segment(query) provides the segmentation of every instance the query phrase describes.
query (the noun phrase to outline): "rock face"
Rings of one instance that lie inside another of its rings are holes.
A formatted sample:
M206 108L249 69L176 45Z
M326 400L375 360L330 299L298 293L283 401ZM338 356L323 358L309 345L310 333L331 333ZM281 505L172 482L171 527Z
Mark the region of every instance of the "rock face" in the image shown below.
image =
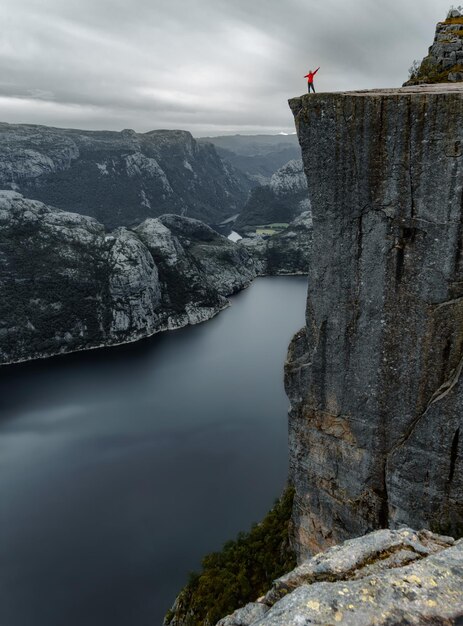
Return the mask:
M243 247L254 257L259 275L286 275L299 274L304 275L308 273L312 231L312 219L310 211L306 211L299 216L282 232L267 238L257 236L244 238L239 241L238 245Z
M212 145L198 144L188 132L158 130L139 135L130 129L121 132L72 130L30 125L13 125L1 123L0 128L0 188L16 190L26 196L63 209L92 216L109 228L135 225L148 217L156 217L166 213L174 213L218 223L228 216L239 212L247 199L250 183L247 177L222 160Z
M312 202L313 234L309 268L309 288L305 327L295 336L289 349L284 378L291 406L289 419L290 477L295 487L294 521L299 558L376 528L397 527L401 524L462 536L463 528L463 381L460 376L463 365L463 85L439 85L390 90L308 95L289 101L295 117Z
M175 328L209 319L228 304L227 296L248 285L257 272L254 262L248 253L197 220L171 215L146 220L133 231L123 228L107 233L102 225L92 218L55 209L11 191L0 191L0 356L0 363L14 362L72 351L133 341L168 328Z
M463 539L456 543L452 538L435 535L427 531L416 532L408 528L397 530L381 530L344 543L307 560L287 575L277 580L265 596L219 621L217 626L300 626L308 624L323 626L342 624L349 626L395 626L431 624L440 625L461 624L463 619Z
M446 20L437 24L434 42L429 49L428 54L417 67L411 69L411 76L404 86L428 83L453 82L463 81L463 11L456 9L451 9Z
M243 234L259 225L274 223L288 223L293 221L299 214L311 209L308 197L307 182L303 171L302 160L298 159L290 161L273 174L268 184L254 188L248 201L234 224L234 229Z

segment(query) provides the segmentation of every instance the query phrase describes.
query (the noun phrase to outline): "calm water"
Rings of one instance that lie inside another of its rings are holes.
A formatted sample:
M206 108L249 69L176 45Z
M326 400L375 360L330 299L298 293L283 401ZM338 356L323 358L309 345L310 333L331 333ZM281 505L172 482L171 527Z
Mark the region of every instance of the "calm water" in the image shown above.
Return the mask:
M206 324L156 336L135 344L0 369L0 626L157 626L190 572L199 566L201 557L262 517L284 486L287 467L287 400L284 393L282 369L289 339L304 323L306 278L263 278L233 299L233 306Z

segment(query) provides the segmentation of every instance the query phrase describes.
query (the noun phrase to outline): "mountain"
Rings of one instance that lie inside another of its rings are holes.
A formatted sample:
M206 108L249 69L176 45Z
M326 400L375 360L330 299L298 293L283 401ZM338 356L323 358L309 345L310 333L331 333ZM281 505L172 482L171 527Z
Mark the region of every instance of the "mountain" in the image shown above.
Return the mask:
M264 225L274 223L288 223L292 221L303 212L310 209L309 195L306 178L304 173L301 159L297 159L288 162L271 176L269 183L255 188L251 192L249 199L234 224L233 229L241 234L251 231L255 231L257 225Z
M272 175L281 167L291 160L300 159L300 150L295 133L294 135L236 135L199 138L198 142L202 144L212 143L216 148L220 156L234 167L240 170L251 178L255 184L263 184L268 183Z
M0 363L14 362L74 351L134 341L159 331L201 322L213 316L228 305L227 296L248 285L257 273L254 260L244 247L239 247L197 220L174 215L149 218L133 230L122 227L108 233L94 218L52 208L36 200L26 199L14 191L0 191L0 352Z
M307 251L310 245L310 223L295 223L271 243L265 243L265 251L230 241L199 220L173 214L147 219L131 229L121 227L109 232L95 218L54 208L10 190L0 192L0 363L15 362L97 347L109 346L136 340L158 332L205 321L230 304L227 297L247 286L259 274L307 273Z
M292 275L296 274L307 275L309 268L309 262L312 234L312 220L310 212L306 211L293 220L285 229L270 237L262 237L258 235L241 239L237 244L245 247L254 258L259 275Z
M406 86L429 83L458 82L463 80L463 13L461 9L450 9L446 20L437 24L435 37L432 45L429 49L428 54L419 65L416 61L410 70L410 79L403 85Z
M109 228L134 225L148 217L155 217L168 212L196 218L209 223L218 223L227 217L240 211L246 200L251 185L246 176L221 159L212 144L199 144L188 132L159 130L137 135L132 129L119 132L63 129L32 125L14 125L1 123L0 128L0 188L15 190L28 197L65 210L84 214L94 217Z

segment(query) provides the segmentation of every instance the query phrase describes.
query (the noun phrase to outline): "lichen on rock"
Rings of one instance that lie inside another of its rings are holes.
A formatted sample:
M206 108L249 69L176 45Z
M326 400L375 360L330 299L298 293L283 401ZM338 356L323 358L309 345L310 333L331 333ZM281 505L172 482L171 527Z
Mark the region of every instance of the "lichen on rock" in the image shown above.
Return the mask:
M450 537L436 535L428 531L416 532L406 527L399 530L381 530L349 541L303 561L299 567L276 581L266 595L218 622L216 626L299 626L307 624L330 626L341 624L348 626L393 626L429 624L444 625L458 624L463 617L463 540L456 542Z

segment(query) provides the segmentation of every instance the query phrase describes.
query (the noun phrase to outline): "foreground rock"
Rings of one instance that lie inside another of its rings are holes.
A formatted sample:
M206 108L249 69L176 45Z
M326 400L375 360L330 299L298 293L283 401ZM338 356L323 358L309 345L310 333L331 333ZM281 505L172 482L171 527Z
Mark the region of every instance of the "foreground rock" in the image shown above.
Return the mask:
M16 190L26 196L66 210L92 216L109 228L135 225L148 217L157 217L165 213L181 214L210 223L217 223L241 210L245 203L251 185L246 176L221 159L211 144L198 144L189 132L159 130L141 134L128 129L121 132L62 129L43 126L0 123L0 188Z
M259 236L247 237L240 240L238 245L244 247L255 259L259 275L290 275L294 274L307 275L309 267L309 259L312 235L312 219L310 211L306 211L299 216L282 232L267 238Z
M347 626L395 626L427 624L445 625L459 624L463 618L463 540L456 542L451 538L439 536L426 531L416 532L408 528L397 530L381 530L344 543L305 561L293 571L277 580L265 596L219 621L217 626L301 626L310 624L324 626L343 624Z
M121 227L108 234L102 225L92 218L55 209L11 191L0 191L0 363L7 363L102 346L107 346L136 340L159 331L205 321L228 305L227 296L248 285L257 272L253 259L248 253L200 222L184 217L166 215L159 219L148 219L133 231Z
M306 325L295 337L289 349L285 380L290 403L290 475L295 488L294 520L299 558L375 528L395 527L404 524L459 536L463 534L463 385L460 375L463 362L462 318L463 314L463 266L462 245L463 213L463 85L450 84L399 89L305 96L291 100L311 195L313 224Z
M414 85L426 83L459 82L463 81L463 12L458 9L450 9L446 21L437 23L434 42L429 49L428 54L420 64L410 70L411 74L410 78L404 85Z

